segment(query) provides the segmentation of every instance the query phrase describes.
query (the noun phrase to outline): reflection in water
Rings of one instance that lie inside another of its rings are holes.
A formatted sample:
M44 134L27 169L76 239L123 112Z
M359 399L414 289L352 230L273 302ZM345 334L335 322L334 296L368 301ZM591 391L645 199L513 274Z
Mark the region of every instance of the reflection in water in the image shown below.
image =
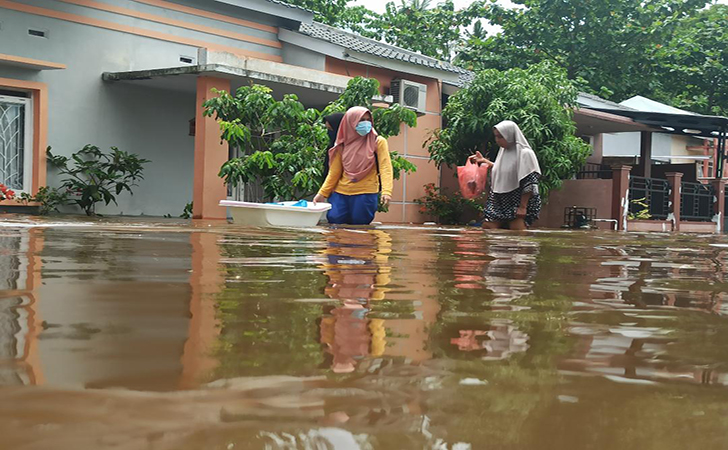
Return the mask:
M475 351L484 351L483 360L499 360L507 358L514 353L525 352L528 348L528 336L513 326L511 321L506 319L493 319L488 325L487 330L459 330L459 337L451 339L451 343L457 346L460 351L472 352Z
M125 223L107 218L95 223L22 224L0 228L0 447L15 448L153 448L157 449L302 448L466 449L487 446L500 449L727 448L728 385L727 260L723 236L649 235L543 232L521 234L428 228L278 230L244 229L225 224Z
M332 370L336 373L349 373L355 371L356 361L368 355L381 356L384 352L386 344L386 333L384 329L384 320L366 317L371 310L371 301L379 301L385 298L386 286L390 281L391 268L387 262L391 251L391 238L384 230L357 230L335 229L327 237L328 247L323 251L328 261L323 267L329 281L324 291L330 298L340 300L340 304L331 308L321 320L321 342L333 357Z
M0 235L0 271L4 276L0 278L0 385L33 385L43 381L37 358L37 337L39 325L35 305L36 270L38 263L36 254L42 246L42 236L40 230L31 230L27 232L5 230Z

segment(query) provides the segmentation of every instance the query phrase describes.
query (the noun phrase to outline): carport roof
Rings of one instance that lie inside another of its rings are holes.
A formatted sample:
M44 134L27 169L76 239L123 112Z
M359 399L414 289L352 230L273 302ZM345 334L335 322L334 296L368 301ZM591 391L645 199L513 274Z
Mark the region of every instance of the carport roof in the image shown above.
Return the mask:
M573 119L576 124L579 134L588 135L594 135L604 133L632 132L647 131L659 131L659 130L635 121L630 118L618 115L586 108L575 109Z
M712 116L693 114L681 114L618 109L592 108L594 110L629 118L637 122L650 126L660 128L660 132L684 135L717 138L721 132L724 133L728 131L728 118L720 116Z
M301 102L308 107L322 107L334 100L344 91L349 78L337 75L316 72L310 75L303 67L296 78L291 76L283 70L278 70L274 62L272 67L267 64L262 67L239 67L216 63L199 65L124 72L107 72L102 74L102 79L106 82L126 83L156 89L170 90L193 95L197 88L197 77L202 76L209 76L231 80L231 87L233 91L252 82L270 87L273 91L273 95L278 99L284 93L295 93Z

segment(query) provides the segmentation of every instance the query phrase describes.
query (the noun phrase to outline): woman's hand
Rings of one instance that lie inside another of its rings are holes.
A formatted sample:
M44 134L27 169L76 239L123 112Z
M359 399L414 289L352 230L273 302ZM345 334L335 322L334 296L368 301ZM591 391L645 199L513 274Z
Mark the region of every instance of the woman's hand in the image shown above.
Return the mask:
M382 196L381 194L381 199L380 201L383 206L388 206L391 201L391 195L383 194Z
M516 218L525 218L527 214L527 207L523 205L519 205L519 206L516 211Z
M521 200L520 201L519 206L516 211L516 218L525 219L527 212L528 203L531 197L531 193L527 192L523 192L521 196Z
M320 202L321 203L325 203L327 199L323 195L319 194L315 194L317 195L313 198L313 203L315 204Z
M482 155L479 151L475 151L477 152L475 154L468 157L468 161L471 163L484 164L491 166L493 165L493 163Z

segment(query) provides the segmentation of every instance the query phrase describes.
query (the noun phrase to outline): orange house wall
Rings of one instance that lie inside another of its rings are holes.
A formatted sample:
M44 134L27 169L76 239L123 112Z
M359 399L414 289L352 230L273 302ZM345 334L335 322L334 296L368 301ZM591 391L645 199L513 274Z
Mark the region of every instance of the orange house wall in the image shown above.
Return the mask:
M392 78L402 78L427 85L426 114L418 116L416 128L403 127L399 135L388 138L389 148L404 156L417 167L417 172L409 174L403 174L400 180L395 180L392 203L387 213L378 213L375 220L385 223L421 223L432 219L419 212L419 206L413 202L424 195L424 185L431 183L440 186L440 170L430 161L428 151L423 146L432 131L441 127L441 84L439 80L351 62L327 57L325 68L327 72L353 77L360 76L377 79L380 84L380 94L388 96Z

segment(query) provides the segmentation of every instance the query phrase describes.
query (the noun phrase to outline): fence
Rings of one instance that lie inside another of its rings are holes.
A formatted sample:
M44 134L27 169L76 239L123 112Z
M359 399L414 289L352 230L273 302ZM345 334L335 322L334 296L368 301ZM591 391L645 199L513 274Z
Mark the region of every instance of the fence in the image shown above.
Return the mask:
M636 214L643 209L640 205L635 205L634 200L644 199L644 201L649 207L649 213L652 219L661 220L665 220L670 212L668 205L669 205L670 186L667 180L632 176L630 177L629 192L629 213Z
M711 221L714 214L715 191L713 186L699 183L687 182L682 182L681 196L680 215L680 220L701 221Z
M612 179L613 170L609 166L601 164L597 164L587 163L583 167L576 175L576 179Z

